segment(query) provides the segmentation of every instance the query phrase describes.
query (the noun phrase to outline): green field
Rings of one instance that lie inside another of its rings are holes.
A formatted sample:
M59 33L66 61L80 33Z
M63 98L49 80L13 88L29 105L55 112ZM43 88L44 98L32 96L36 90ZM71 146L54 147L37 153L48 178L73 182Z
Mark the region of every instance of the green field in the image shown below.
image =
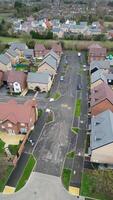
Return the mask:
M103 200L112 200L113 198L113 170L93 170L85 169L85 171L83 172L81 188L81 195L84 196L93 198Z
M35 42L44 44L46 47L50 47L52 44L53 43L60 41L62 41L64 44L64 49L75 50L75 49L79 50L83 50L87 49L88 46L93 43L97 43L103 46L104 48L105 46L108 50L112 49L113 45L113 41L100 41L102 42L96 41L86 41L70 40L43 40L35 39ZM22 42L23 40L23 38L19 38L5 37L0 37L0 41L3 43L18 42Z

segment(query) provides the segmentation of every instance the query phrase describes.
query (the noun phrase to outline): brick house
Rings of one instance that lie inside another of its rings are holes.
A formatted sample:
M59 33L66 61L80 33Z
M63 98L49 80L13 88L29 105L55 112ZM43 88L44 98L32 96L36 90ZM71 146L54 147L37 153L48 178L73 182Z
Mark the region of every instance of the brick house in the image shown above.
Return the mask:
M40 59L44 59L42 58L46 55L47 51L44 45L42 44L35 44L34 50L35 56L36 57Z
M104 48L99 45L97 46L98 45L93 45L88 48L89 50L88 59L88 63L91 63L93 61L104 60L106 58L107 52L106 48Z
M16 71L12 70L8 72L7 79L7 84L11 93L20 93L24 91L27 87L27 81L26 83L27 77L27 76L24 72L20 71Z
M16 43L12 43L10 47L12 50L17 52L19 56L19 57L23 56L24 50L29 48L27 46L25 43L14 42Z
M55 43L52 45L52 50L57 54L60 56L64 53L63 52L62 47L60 43L59 44Z
M105 75L103 70L101 69L100 69L96 71L91 75L91 89L104 82L107 83L107 79Z
M37 118L37 104L35 100L29 100L27 101L23 104L18 103L14 100L11 100L6 103L2 102L1 104L0 102L0 130L3 131L4 131L11 135L21 134L25 134L29 132L34 129L34 123L36 122Z
M92 117L94 114L94 116L98 114L107 110L108 109L112 111L113 113L113 91L107 84L103 82L104 83L102 83L95 87L91 90L91 111Z
M55 58L51 56L49 56L44 59L43 60L39 65L38 72L47 72L54 77L56 75L58 66L57 62Z

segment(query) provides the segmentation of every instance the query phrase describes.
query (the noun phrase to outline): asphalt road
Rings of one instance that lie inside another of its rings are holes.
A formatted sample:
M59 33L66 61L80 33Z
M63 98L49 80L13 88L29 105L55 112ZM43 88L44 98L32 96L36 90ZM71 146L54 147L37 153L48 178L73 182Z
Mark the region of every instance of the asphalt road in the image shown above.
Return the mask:
M45 173L43 174L48 174L61 177L60 176L61 174L64 161L66 152L67 152L70 145L70 140L72 133L70 133L71 126L73 118L73 111L75 99L76 98L77 78L78 74L77 73L80 67L80 66L77 54L74 52L66 52L61 61L59 71L57 76L56 77L55 83L52 89L52 93L55 93L56 90L61 92L62 96L58 101L50 103L47 105L54 111L55 117L55 122L45 127L40 138L34 151L34 155L38 160L37 165L35 170L38 172ZM65 55L69 65L66 70L66 72L64 69ZM60 82L60 77L62 73L64 73L65 71L64 80L65 81Z

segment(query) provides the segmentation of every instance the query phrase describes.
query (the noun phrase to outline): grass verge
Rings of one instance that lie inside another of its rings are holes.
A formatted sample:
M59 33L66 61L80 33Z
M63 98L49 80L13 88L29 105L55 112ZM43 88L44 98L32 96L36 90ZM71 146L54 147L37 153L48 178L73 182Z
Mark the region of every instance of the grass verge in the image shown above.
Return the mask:
M73 159L74 158L76 154L75 151L71 151L67 153L66 157L69 158Z
M16 191L20 190L26 183L29 178L32 171L36 162L36 161L33 155L31 155L29 159L23 172L23 174L18 183L16 187Z
M55 99L53 100L59 100L57 99L61 98L61 93L59 92L57 92L51 97Z
M81 99L77 99L76 101L75 99L75 103L74 114L75 117L80 117L81 111Z
M71 176L71 170L69 169L65 169L64 167L62 175L62 181L64 186L68 191L69 187L69 184Z
M19 149L20 145L21 144L17 145L9 145L8 148L12 155L16 155Z
M80 127L72 127L71 129L72 133L77 134L80 129L78 128Z

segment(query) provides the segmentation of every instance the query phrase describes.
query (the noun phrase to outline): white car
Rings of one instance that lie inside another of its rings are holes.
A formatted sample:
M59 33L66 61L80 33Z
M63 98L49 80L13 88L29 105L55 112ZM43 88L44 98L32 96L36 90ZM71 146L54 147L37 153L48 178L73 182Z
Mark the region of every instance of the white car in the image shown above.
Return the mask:
M60 81L63 81L64 80L64 76L61 76L60 79Z
M54 100L54 98L50 98L49 102L53 102Z
M78 57L82 56L81 55L81 52L78 52Z

